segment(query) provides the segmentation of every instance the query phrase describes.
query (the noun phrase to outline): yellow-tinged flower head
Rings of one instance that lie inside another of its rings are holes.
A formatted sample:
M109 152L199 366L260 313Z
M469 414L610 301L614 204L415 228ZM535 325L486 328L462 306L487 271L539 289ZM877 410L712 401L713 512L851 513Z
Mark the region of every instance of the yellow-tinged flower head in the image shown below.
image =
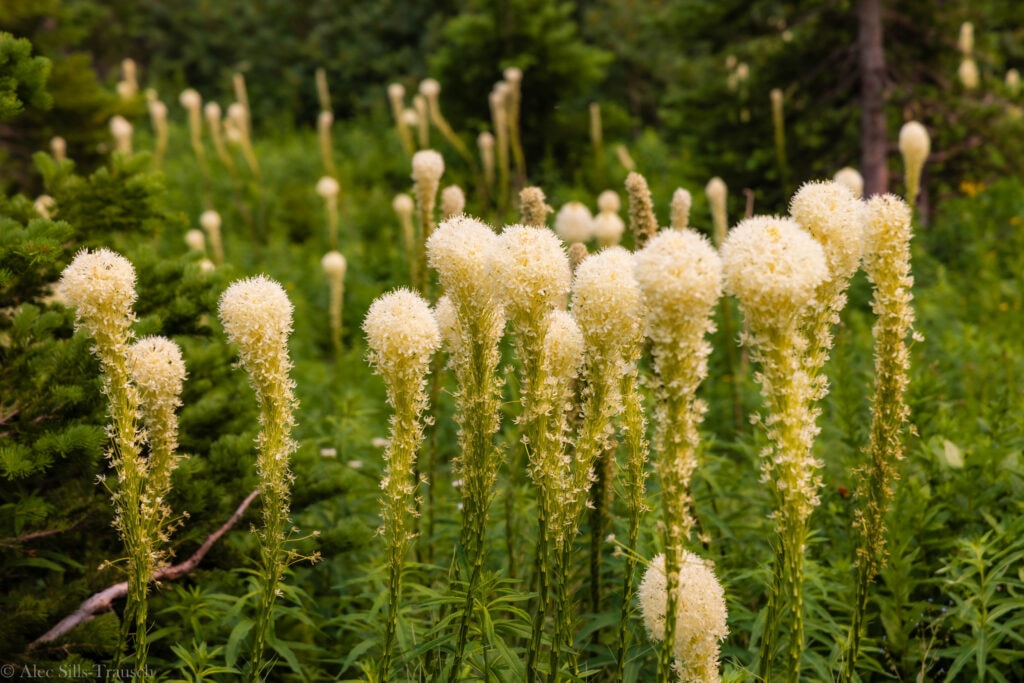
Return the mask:
M445 295L438 300L434 308L434 314L438 327L443 347L453 357L459 354L464 346L464 336L459 321L455 306L449 296Z
M417 183L433 184L436 186L445 171L445 165L443 157L437 152L433 150L421 150L414 154L412 160L412 178Z
M688 227L688 221L692 202L692 198L690 192L683 188L677 188L673 195L671 203L671 222L670 224L673 229L681 230Z
M711 564L688 551L684 551L677 584L677 612L674 651L682 681L705 682L719 680L719 643L728 635L727 612L723 588L715 575ZM648 634L656 642L665 638L666 605L668 593L664 557L658 554L651 562L638 588L638 597Z
M323 176L318 181L316 185L316 190L317 194L325 199L336 199L340 191L340 186L337 180L330 176Z
M1014 97L1020 92L1020 74L1019 70L1012 68L1007 71L1005 77L1005 85L1010 95Z
M570 201L562 206L555 218L555 231L567 245L576 242L586 242L590 240L594 231L594 219L589 209L579 201Z
M400 193L393 198L392 206L397 215L401 217L411 217L415 207L414 202L411 196L404 193Z
M862 197L864 183L863 176L855 169L851 167L845 167L836 172L833 179L837 182L845 186L858 198Z
M805 183L792 198L790 205L790 214L799 224L821 243L824 249L831 278L841 280L849 279L858 269L863 251L864 229L864 205L846 186L835 181L818 181Z
M110 119L109 125L111 133L116 142L118 151L124 153L131 153L131 147L133 128L130 122L122 116L116 115Z
M440 200L442 218L445 219L453 217L463 213L465 209L466 198L462 188L457 185L451 185L444 188L441 193L441 202Z
M638 248L642 246L656 235L658 231L658 222L653 209L653 203L647 181L642 175L636 172L630 172L625 181L629 202L629 218L630 228L634 235L635 243Z
M520 204L521 220L524 225L536 227L544 227L547 223L547 215L554 211L546 202L545 194L541 188L534 186L524 187L520 192Z
M633 256L626 250L619 247L611 247L583 260L576 270L573 286L572 309L583 331L588 347L606 353L618 350L639 342L642 332L641 322L644 312L643 296L634 274Z
M293 307L282 285L262 274L232 283L222 295L219 302L219 317L230 342L238 346L240 360L250 376L252 385L258 396L262 398L269 392L287 388L290 392L291 382L287 375L292 365L288 355L287 342L292 329Z
M618 194L612 190L605 190L598 196L597 203L599 212L607 212L618 213L621 209L621 200Z
M594 218L594 236L602 247L608 247L618 245L625 230L625 224L618 213L609 211L602 211Z
M390 83L387 88L387 93L390 100L397 100L398 102L402 102L405 95L405 89L403 85L399 83Z
M785 326L813 300L816 288L829 276L824 248L792 219L769 216L755 216L741 222L731 230L722 248L722 258L725 290L738 298L752 328Z
M203 110L205 119L213 126L219 127L222 116L222 110L220 106L217 102L211 101L204 105Z
M70 305L75 307L77 324L94 335L98 332L124 332L135 319L133 308L137 295L135 290L136 276L134 268L130 262L121 255L104 248L91 252L87 250L81 250L63 272L58 285L58 294Z
M970 90L974 90L978 88L980 84L980 74L975 60L971 57L966 57L962 60L958 70L958 76L965 89Z
M557 309L549 312L547 319L547 331L544 338L543 365L543 373L550 377L555 377L564 381L575 377L583 360L584 352L584 338L579 325L574 317L566 311Z
M410 386L410 382L419 383L427 371L433 354L440 348L441 336L437 321L427 301L417 293L405 288L399 288L377 298L369 308L363 326L370 351L369 362L387 381Z
M504 80L510 84L515 85L519 84L522 80L523 74L522 70L517 67L511 66L504 69L503 74Z
M965 55L969 55L973 51L974 45L974 37L973 24L970 22L963 22L960 28L958 39L958 49Z
M203 232L195 229L191 229L185 233L185 241L190 250L194 251L205 252L205 236Z
M50 144L53 155L58 162L66 158L67 144L65 139L60 136L56 136L51 139Z
M495 142L495 138L493 134L488 131L484 131L479 134L477 139L478 147L482 150L490 150L494 148Z
M321 260L321 266L326 275L335 279L343 280L345 276L347 268L347 262L344 256L335 249L326 253Z
M495 279L489 272L490 257L500 239L488 226L476 219L463 215L459 215L442 222L425 243L429 266L438 272L441 286L459 307L467 306L474 310L493 305L495 295Z
M440 83L436 79L428 78L419 83L419 93L428 98L434 98L439 96L441 89Z
M132 379L139 388L145 405L147 414L160 415L172 410L181 405L180 397L186 374L186 366L179 346L171 340L161 336L148 336L138 340L129 348L128 365Z
M930 137L925 127L917 121L910 121L903 125L899 134L899 148L904 161L908 203L912 205L916 202L922 169L930 153Z
M168 112L166 104L159 100L155 100L148 103L148 111L155 125L160 125L165 123L167 118Z
M514 225L508 227L499 235L491 254L490 264L491 278L499 288L499 295L511 319L538 319L548 309L556 306L570 288L571 272L567 257L557 236L549 230L530 226Z
M56 200L50 195L43 194L36 198L33 204L34 209L42 218L51 219L56 208Z
M877 279L877 272L883 255L895 249L904 249L911 236L912 224L910 207L903 199L891 194L875 196L867 203L868 218L865 231L865 251L864 264L865 270L873 279Z
M647 303L647 333L656 343L671 344L678 339L680 328L709 317L722 293L722 262L718 254L706 237L690 229L661 232L634 256L636 279Z
M709 181L705 188L705 193L710 205L713 220L714 238L715 244L720 247L725 240L728 229L727 208L727 186L721 178L716 176Z
M202 103L202 99L199 93L195 89L189 88L183 91L182 91L179 97L179 102L185 109L198 111L200 108Z
M218 212L214 210L207 210L202 213L200 217L200 224L207 233L211 233L219 230L222 223L221 218Z

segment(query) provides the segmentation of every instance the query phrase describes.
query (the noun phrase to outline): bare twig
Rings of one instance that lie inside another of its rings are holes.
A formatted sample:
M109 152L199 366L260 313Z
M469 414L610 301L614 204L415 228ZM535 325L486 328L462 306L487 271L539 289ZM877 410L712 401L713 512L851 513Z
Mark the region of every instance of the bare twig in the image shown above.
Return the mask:
M81 522L77 522L72 525L56 529L51 529L33 532L19 536L0 539L0 546L15 546L30 541L62 533L76 528Z
M90 596L74 612L63 619L46 633L31 643L27 649L31 650L42 644L54 641L67 633L77 626L104 612L112 610L114 600L125 597L127 593L127 582L120 582ZM175 580L191 572L199 563L218 540L234 527L244 514L249 506L258 495L257 489L246 497L228 520L205 540L201 546L186 560L176 565L159 568L152 574L151 581Z

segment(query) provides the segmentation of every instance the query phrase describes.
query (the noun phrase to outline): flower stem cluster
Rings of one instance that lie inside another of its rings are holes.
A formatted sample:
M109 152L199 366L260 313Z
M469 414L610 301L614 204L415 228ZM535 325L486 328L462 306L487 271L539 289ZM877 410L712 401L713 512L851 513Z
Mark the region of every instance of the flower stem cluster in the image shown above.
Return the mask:
M136 279L133 265L123 257L105 248L92 252L83 249L63 272L58 288L60 296L76 309L76 327L92 336L103 375L103 392L108 398L111 423L107 430L113 444L107 454L118 480L110 489L115 512L114 525L124 542L128 557L128 585L125 630L134 622L135 663L137 676L147 678L147 585L163 553L166 523L171 513L165 502L170 486L170 475L176 461L177 425L175 414L186 370L177 346L163 338L145 338L132 346ZM143 446L148 442L150 449L149 459L143 457Z

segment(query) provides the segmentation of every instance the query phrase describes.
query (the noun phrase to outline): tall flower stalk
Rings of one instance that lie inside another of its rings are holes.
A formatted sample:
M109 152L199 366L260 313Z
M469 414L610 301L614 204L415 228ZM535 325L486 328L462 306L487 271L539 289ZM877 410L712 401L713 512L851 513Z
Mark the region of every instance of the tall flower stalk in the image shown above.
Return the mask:
M102 389L109 402L111 444L107 456L117 476L117 485L109 485L115 512L113 524L124 542L127 554L128 578L127 602L124 626L126 633L134 622L135 670L138 677L145 679L148 650L147 637L147 585L155 565L156 538L149 534L143 510L146 476L146 462L142 455L140 396L138 389L131 381L129 363L133 333L131 326L136 319L133 309L137 296L135 289L136 278L134 268L127 259L107 249L91 252L82 250L63 272L59 285L59 293L75 309L77 329L86 331L93 339L103 375Z
M580 361L582 338L571 317L552 313L568 291L571 277L568 260L557 237L548 229L519 225L505 227L491 253L490 268L491 278L499 286L499 296L513 329L516 355L521 361L521 399L523 410L519 420L530 475L538 489L538 535L536 561L539 581L537 610L527 656L527 676L531 683L536 680L552 578L550 556L565 528L557 523L566 496L568 458L565 452L566 409L570 382ZM513 472L522 469L513 465Z
M484 561L487 519L502 458L501 452L493 438L500 426L501 380L498 371L500 356L499 344L505 328L504 313L488 270L491 251L499 238L489 227L472 218L458 216L441 223L426 244L429 265L438 272L441 285L446 294L437 307L437 316L458 387L455 397L460 453L454 464L462 482L462 527L460 543L465 550L470 566L465 603L459 626L457 645L450 672L452 681L458 676L467 642Z
M412 473L423 439L422 413L427 409L426 378L433 354L439 349L441 341L438 324L427 302L411 290L400 288L376 299L367 313L363 326L369 348L369 363L384 380L389 403L394 410L388 444L384 454L385 469L381 483L383 532L386 542L389 602L384 644L379 667L380 680L389 680L401 595L401 579L405 558L415 537L414 525L416 480Z
M893 495L892 482L898 478L897 464L904 456L903 436L909 417L909 409L905 400L910 362L907 338L913 332L914 312L911 305L913 281L910 262L911 210L907 203L892 195L881 195L869 200L864 267L874 287L872 309L877 318L873 331L875 342L875 372L869 452L870 464L857 470L860 481L855 494L859 506L855 513L855 525L858 532L856 601L843 680L853 681L865 616L870 585L887 561L885 517Z
M235 282L222 294L219 304L219 316L229 340L238 347L240 363L247 373L258 402L261 428L257 440L257 469L262 507L263 527L257 533L260 544L260 584L250 664L246 678L250 681L262 680L263 656L271 623L273 608L291 554L286 548L290 490L293 477L289 470L289 460L297 445L291 437L297 403L293 393L294 384L289 375L292 367L287 346L292 327L293 307L281 284L260 275Z
M798 682L804 645L803 598L804 553L809 531L809 517L819 501L820 463L810 452L819 428L814 424L819 411L812 406L818 391L803 356L808 343L800 324L807 309L814 302L817 289L829 276L825 252L814 238L791 219L761 216L744 220L730 232L722 249L725 290L738 297L748 331L742 337L761 369L754 377L760 384L768 414L760 419L770 443L762 452L763 480L768 483L775 499L776 555L768 596L767 617L760 650L760 674L767 680L771 680L776 636L785 615L788 637L786 681Z
M697 451L700 439L698 428L707 406L697 398L697 390L706 375L711 346L707 338L714 329L713 313L722 291L722 262L707 238L689 229L661 232L636 255L636 276L647 302L646 331L651 340L658 404L655 415L656 428L654 446L657 456L655 469L660 479L663 514L664 567L667 593L665 634L659 660L659 671L663 680L668 679L676 657L674 651L679 575L694 520L691 511L690 481L697 466Z
M620 247L610 247L583 260L576 271L572 291L572 309L580 325L584 340L584 363L581 375L581 414L570 471L572 476L571 496L566 502L567 519L562 526L572 530L578 527L589 497L591 505L591 558L592 608L597 612L601 580L601 547L605 542L612 473L612 460L615 450L613 419L624 412L622 389L625 378L635 374L642 336L643 298L640 287L634 277L632 254ZM567 608L560 611L562 618L552 650L553 660L562 646L571 647L571 614ZM571 537L563 537L556 550L562 577L567 572ZM560 605L568 605L567 585L561 580L557 597Z

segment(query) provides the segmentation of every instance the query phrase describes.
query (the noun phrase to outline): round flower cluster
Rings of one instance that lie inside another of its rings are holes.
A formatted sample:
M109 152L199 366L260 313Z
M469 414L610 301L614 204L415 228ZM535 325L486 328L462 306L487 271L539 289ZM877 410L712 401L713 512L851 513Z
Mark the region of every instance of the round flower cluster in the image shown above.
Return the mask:
M149 336L138 340L130 347L128 357L129 369L132 379L139 388L145 403L153 407L146 412L156 413L174 409L181 404L180 397L184 380L186 376L186 369L180 348L176 343L162 336Z
M337 180L330 176L322 176L316 184L316 191L318 195L326 199L331 198L336 198L340 191L340 186Z
M706 319L722 294L722 262L707 238L691 230L662 231L634 256L636 278L648 304L647 333L655 343L671 344L679 338L681 328L689 326L691 322Z
M448 218L461 214L465 209L466 199L462 188L457 185L451 185L444 188L441 193L441 212L443 217Z
M799 224L821 243L824 249L831 278L846 281L858 270L863 250L864 224L865 217L864 205L847 186L835 181L806 182L791 199L790 214Z
M544 353L545 373L549 376L570 379L575 376L583 357L584 347L584 338L579 325L574 317L566 311L556 309L549 312L547 320L548 326L544 341Z
M786 326L813 300L815 289L829 276L824 250L814 238L791 219L767 216L757 216L743 220L730 231L721 249L726 291L737 297L753 328Z
M568 244L579 242L587 242L594 234L594 219L589 209L583 204L577 201L570 201L561 207L555 217L555 230L561 239Z
M420 382L429 365L432 354L439 349L441 341L438 325L428 303L418 294L406 288L400 288L376 298L368 311L363 326L370 351L370 361L385 378L391 377L400 382Z
M492 281L500 288L500 297L511 319L540 319L544 312L557 304L569 289L571 273L567 257L563 251L561 242L550 230L520 225L507 226L499 236L491 253L490 268Z
M219 316L229 340L238 346L241 361L252 380L253 388L261 398L268 392L292 386L287 374L291 366L287 348L287 341L292 328L293 307L281 284L263 275L259 275L234 282L222 295L219 302Z
M58 287L58 293L67 303L76 308L76 318L79 325L95 335L99 332L109 334L119 331L123 334L135 319L133 308L137 295L135 290L136 278L134 266L122 256L105 248L91 252L87 250L81 250L63 272Z
M583 260L577 268L573 285L573 311L582 328L589 348L607 351L638 342L642 331L640 324L643 314L643 296L633 273L633 259L631 253L620 247L611 247Z
M321 260L321 265L324 273L333 278L340 279L344 279L347 268L347 262L344 256L335 249L326 253Z
M677 604L674 651L682 681L701 681L718 680L719 642L728 635L727 616L724 592L713 571L711 564L684 550L677 585ZM663 641L665 634L666 604L668 595L664 556L659 554L651 562L638 588L638 597L649 636L655 641Z
M428 265L438 272L441 284L458 306L468 306L478 309L489 304L494 295L493 288L494 279L488 275L489 257L499 238L489 227L478 220L464 215L459 215L442 222L426 242Z
M415 153L412 159L412 177L416 182L437 183L443 175L445 168L444 158L437 152L433 150L422 150Z

